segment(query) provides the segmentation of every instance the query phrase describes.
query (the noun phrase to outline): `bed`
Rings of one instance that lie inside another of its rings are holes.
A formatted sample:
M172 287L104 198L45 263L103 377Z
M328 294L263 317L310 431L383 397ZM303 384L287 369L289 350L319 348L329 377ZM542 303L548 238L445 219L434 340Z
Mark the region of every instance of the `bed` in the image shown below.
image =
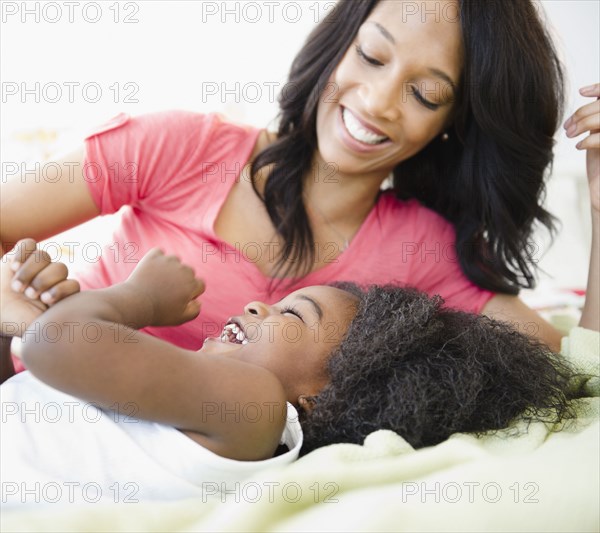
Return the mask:
M390 431L382 430L370 434L362 445L338 444L316 450L290 465L261 473L260 477L241 483L237 493L163 504L123 503L82 508L65 505L0 514L1 531L345 531L567 531L594 532L600 529L600 468L599 373L600 337L598 333L575 327L563 341L563 351L587 376L573 381L578 419L560 427L549 427L542 423L531 424L526 432L522 420L505 430L478 438L467 434L457 434L437 446L415 450L398 435Z

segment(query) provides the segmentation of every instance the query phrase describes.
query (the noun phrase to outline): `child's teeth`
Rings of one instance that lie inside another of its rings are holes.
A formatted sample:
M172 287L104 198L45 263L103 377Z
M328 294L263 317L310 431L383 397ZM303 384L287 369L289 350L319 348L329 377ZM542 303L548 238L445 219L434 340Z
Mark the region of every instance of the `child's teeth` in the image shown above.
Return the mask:
M224 326L224 328L220 338L222 342L233 342L237 341L240 343L245 344L249 343L243 331L237 324L232 323Z

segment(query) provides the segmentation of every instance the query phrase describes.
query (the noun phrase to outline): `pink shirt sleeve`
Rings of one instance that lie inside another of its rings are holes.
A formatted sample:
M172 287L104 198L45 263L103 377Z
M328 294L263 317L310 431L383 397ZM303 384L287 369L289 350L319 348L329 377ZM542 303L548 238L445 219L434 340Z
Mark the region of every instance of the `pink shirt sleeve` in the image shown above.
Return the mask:
M123 205L138 207L144 203L146 208L167 211L183 197L184 198L190 187L198 187L200 183L197 179L202 170L197 164L202 158L202 151L208 144L213 127L219 119L217 114L205 114L183 111L165 111L132 117L122 113L94 130L85 138L86 156L84 164L84 175L93 198L103 215L114 213Z

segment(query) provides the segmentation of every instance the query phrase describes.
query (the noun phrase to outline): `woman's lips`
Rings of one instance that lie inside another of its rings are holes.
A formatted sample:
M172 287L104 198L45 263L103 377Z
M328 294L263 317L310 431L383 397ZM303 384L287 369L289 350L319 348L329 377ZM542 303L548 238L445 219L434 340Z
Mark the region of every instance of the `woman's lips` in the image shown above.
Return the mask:
M344 122L343 115L344 106L339 105L339 112L337 113L336 128L343 143L352 151L364 153L371 153L379 151L386 148L391 144L391 140L389 139L378 144L369 144L356 140L349 132Z
M342 112L345 110L351 114L362 126L365 130L369 131L375 135L380 136L389 137L386 133L371 125L349 109L342 106Z

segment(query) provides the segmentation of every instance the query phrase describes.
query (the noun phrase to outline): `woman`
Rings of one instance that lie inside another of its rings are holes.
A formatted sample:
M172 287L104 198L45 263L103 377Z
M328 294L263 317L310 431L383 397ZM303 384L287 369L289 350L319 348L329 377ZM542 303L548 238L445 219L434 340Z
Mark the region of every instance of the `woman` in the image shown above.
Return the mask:
M189 267L155 249L148 253L125 282L103 290L85 291L65 298L42 315L25 296L10 290L10 262L3 261L0 292L3 302L2 335L23 335L23 357L30 371L14 376L2 385L2 430L0 434L4 508L26 503L121 501L164 500L202 496L206 487L232 491L233 484L265 467L285 463L317 447L338 442L361 443L369 433L380 428L396 431L415 447L434 445L457 431L481 432L505 427L525 410L528 419L558 422L574 415L566 399L572 370L561 357L507 325L484 317L441 308L441 298L430 298L418 291L390 286L361 290L355 285L309 287L295 291L274 305L251 301L242 314L229 319L219 338L207 338L198 353L180 348L131 328L180 324L198 315L197 297L203 286ZM13 255L25 265L36 262L37 256L20 246ZM2 366L9 365L8 337L2 337ZM286 443L288 450L274 457L279 443ZM26 315L40 317L29 324ZM55 286L67 283L60 275Z
M552 218L541 206L545 172L552 159L553 136L561 113L563 76L551 41L530 2L490 3L475 0L424 2L422 8L445 16L406 16L402 2L340 1L331 15L315 29L291 66L289 90L282 92L279 130L275 133L230 124L211 114L168 112L133 118L122 115L91 133L83 148L65 158L63 179L53 183L9 183L3 193L1 241L6 247L26 236L42 239L96 216L130 206L112 244L80 281L84 289L104 287L125 279L146 251L157 245L194 266L208 284L199 318L177 330L148 328L147 332L187 348L199 348L199 340L219 332L219 320L256 296L273 302L299 287L345 280L361 283L406 284L443 297L448 306L499 318L532 333L557 351L560 334L516 297L520 287L533 287L534 277L526 250L535 221L552 228ZM594 104L587 105L574 115L572 136L596 130L597 109L590 122L576 119ZM598 151L598 141L592 134L579 149ZM381 184L393 173L394 190L381 192ZM584 96L599 96L595 88Z

